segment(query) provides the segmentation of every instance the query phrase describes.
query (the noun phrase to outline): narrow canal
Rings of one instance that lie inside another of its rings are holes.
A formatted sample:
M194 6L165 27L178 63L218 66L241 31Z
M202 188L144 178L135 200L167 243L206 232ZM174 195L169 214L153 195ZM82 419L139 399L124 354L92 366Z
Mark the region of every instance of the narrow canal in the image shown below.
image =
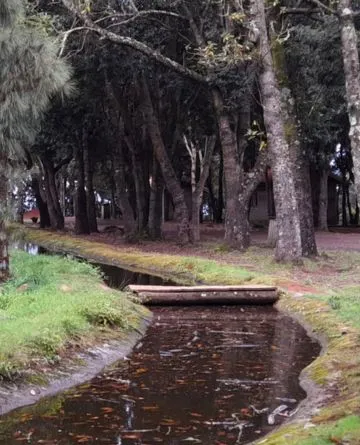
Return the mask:
M318 343L312 340L298 323L271 307L239 306L213 306L209 307L170 307L153 309L154 319L145 336L136 346L131 356L120 361L89 382L51 398L45 399L33 406L20 409L0 418L0 445L13 445L21 443L55 445L79 444L142 445L158 444L175 445L187 444L226 445L245 444L264 435L293 415L299 403L306 395L299 385L299 373L321 352Z

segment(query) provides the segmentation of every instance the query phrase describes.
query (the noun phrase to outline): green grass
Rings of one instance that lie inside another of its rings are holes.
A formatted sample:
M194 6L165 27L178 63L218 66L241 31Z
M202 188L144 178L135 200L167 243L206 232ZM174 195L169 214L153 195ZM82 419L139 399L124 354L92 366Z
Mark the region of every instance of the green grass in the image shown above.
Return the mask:
M350 445L360 444L360 417L353 415L354 416L349 416L342 419L329 425L323 425L316 428L311 434L312 437L296 442L300 445L322 445L345 444L352 444Z
M118 249L110 245L81 238L42 230L28 229L18 225L12 225L9 229L13 236L44 246L56 252L63 251L107 264L113 264L125 268L133 269L137 271L161 276L167 279L171 279L181 284L189 285L201 281L210 284L239 284L253 282L262 283L265 278L258 273L246 271L244 267L221 264L215 260L191 256L184 256L141 251L138 247L129 246L125 249Z
M339 318L357 328L360 329L360 286L352 286L340 289L335 292L333 291L331 295L311 295L308 297L323 301L329 304L332 310L335 311Z
M11 279L0 287L0 379L9 379L15 377L22 370L34 364L38 359L59 360L59 356L71 347L88 344L111 333L129 330L137 325L144 309L138 305L125 293L109 289L102 285L102 280L98 271L86 263L55 256L33 256L24 252L14 251L11 256Z
M249 282L257 276L256 274L249 272L242 268L237 266L222 265L215 261L194 257L180 257L177 267L180 273L182 272L189 273L196 277L197 281L215 284L223 284L225 283L236 284Z

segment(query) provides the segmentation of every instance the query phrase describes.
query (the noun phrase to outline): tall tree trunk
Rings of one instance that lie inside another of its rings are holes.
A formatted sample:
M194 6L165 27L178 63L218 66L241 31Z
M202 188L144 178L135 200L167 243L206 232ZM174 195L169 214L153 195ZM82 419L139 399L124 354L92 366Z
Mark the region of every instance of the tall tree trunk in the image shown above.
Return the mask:
M346 177L347 176L343 175L342 190L342 225L343 227L347 227L348 224L346 206L346 190L347 186Z
M60 207L63 215L65 215L66 208L65 200L66 196L66 178L60 173L58 173L58 183L59 197Z
M203 195L206 182L209 174L210 166L215 146L216 140L216 136L206 137L206 138L204 155L199 156L201 152L198 153L197 148L192 142L188 143L186 137L184 137L187 148L191 158L192 186L192 192L191 233L192 241L196 242L200 241L200 223L201 219L200 214L201 205L203 200ZM198 181L196 180L197 160L198 156L200 159L200 176Z
M310 175L310 167L306 152L301 143L299 135L300 130L295 108L295 102L289 86L289 81L287 75L287 70L283 46L273 37L271 46L274 56L274 69L280 91L282 115L284 126L286 130L285 135L289 149L291 169L293 173L294 177L296 197L299 215L302 252L302 256L317 256L317 250L315 237L314 220L312 202Z
M217 118L223 158L223 163L225 174L225 197L226 201L225 224L225 241L230 247L242 250L248 248L250 243L250 239L248 227L248 223L245 224L243 219L244 215L244 203L240 198L241 179L243 172L242 166L240 163L236 133L231 128L228 114L225 112L222 96L218 90L213 89L212 94L215 111Z
M56 230L64 230L64 217L60 206L56 184L54 167L50 161L44 157L42 159L42 163L44 170L44 185L47 205L50 218L51 229L52 228Z
M18 184L18 188L16 196L16 215L15 219L17 223L23 224L24 220L23 221L24 211L24 205L26 194L25 185L23 181L22 181Z
M42 193L40 189L40 183L38 178L33 176L32 181L32 187L35 197L37 205L38 210L39 208L40 218L40 228L42 229L47 228L51 226L50 222L50 218L47 205L45 200L43 198Z
M87 210L87 202L85 188L84 156L83 152L83 148L80 144L76 150L75 158L77 173L77 184L75 194L75 198L76 202L75 207L75 234L88 234L90 233L88 221Z
M8 181L6 176L4 172L0 170L0 283L4 281L8 278L9 274L9 262L8 245L8 241L7 234L5 228L5 218L7 201L8 187ZM0 164L0 169L4 168ZM1 158L0 162L2 162Z
M90 155L87 137L87 132L84 128L83 141L83 149L84 169L85 179L86 199L87 217L89 229L90 232L98 232L96 212L96 205L94 189L93 184L93 172L91 155Z
M162 210L163 187L158 165L155 155L153 161L151 177L150 192L148 225L149 235L152 240L161 239L162 235L161 227L162 223L163 215L162 216L163 208Z
M319 199L319 208L318 225L318 229L324 231L328 231L328 182L329 172L327 168L321 170L320 182Z
M184 192L179 182L165 147L160 128L157 115L155 113L147 82L145 78L143 78L143 85L144 99L143 108L149 133L156 158L159 164L166 187L172 198L179 223L178 232L178 238L181 244L187 244L190 240L190 235L189 216L188 209L186 204Z
M338 5L338 11L340 19L341 33L342 51L345 79L347 106L348 114L350 125L350 130L349 135L351 143L351 150L354 167L353 169L354 173L357 199L360 201L360 69L358 49L358 42L357 33L355 28L351 4L351 0L339 0Z
M135 188L136 204L136 224L138 233L141 234L145 232L147 224L146 193L144 179L144 172L142 166L143 160L138 152L136 145L132 139L126 135L125 140L131 155L132 166L132 170Z
M117 205L120 209L122 214L122 219L125 231L127 235L133 234L136 228L136 223L133 211L129 201L126 184L125 175L125 164L123 154L123 141L119 138L118 144L113 151L113 165L114 171L115 193L115 200Z
M220 156L219 174L218 195L216 203L216 213L215 220L218 224L223 222L224 198L224 189L223 191L224 178L223 157L221 151Z
M346 190L346 201L348 209L349 218L349 222L351 226L353 223L353 215L351 206L350 193L350 185L348 182Z
M354 225L355 224L357 227L359 224L359 220L360 212L358 200L356 200L355 215Z
M111 216L110 214L111 219L116 219L117 215L117 209L115 195L116 195L115 190L115 183L113 180L113 178L110 178L111 186Z
M264 121L266 129L271 160L278 234L275 256L278 261L292 261L300 259L302 255L301 231L295 184L293 167L290 157L289 146L286 139L282 115L280 90L276 80L271 51L267 30L263 0L251 0L252 18L259 35L259 46L262 69L259 79L263 105Z

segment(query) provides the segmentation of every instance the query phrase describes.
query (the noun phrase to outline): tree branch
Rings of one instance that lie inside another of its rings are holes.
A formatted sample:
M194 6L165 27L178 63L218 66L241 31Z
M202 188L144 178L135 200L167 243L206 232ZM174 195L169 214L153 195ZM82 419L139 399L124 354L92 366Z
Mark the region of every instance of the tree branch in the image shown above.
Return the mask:
M140 11L134 14L115 14L108 16L106 16L102 18L95 21L94 23L98 24L99 23L108 19L130 17L126 19L115 24L119 25L122 25L130 23L138 19L138 18L145 17L151 15L162 15L172 17L179 18L183 20L186 20L186 18L176 13L170 12L172 11L156 10L147 10L143 11Z
M74 15L84 22L85 25L103 38L124 46L129 47L139 52L153 60L169 68L185 77L186 77L201 83L208 83L209 79L194 71L163 55L158 51L135 39L117 34L102 28L95 23L85 14L79 11L72 2L71 0L62 0L62 2L67 9Z
M58 55L60 57L62 57L63 54L66 46L67 41L69 36L74 32L85 30L89 30L91 31L93 30L84 26L80 26L82 27L76 27L69 30L63 33L63 38L60 47Z
M73 158L73 155L70 155L64 159L56 166L54 166L54 172L56 173L65 165L69 164Z
M309 0L310 2L314 4L321 9L322 9L330 13L335 15L336 13L336 11L326 5L319 0Z
M308 8L300 8L302 7L296 8L288 8L284 7L283 9L282 7L280 13L284 15L297 14L305 14L303 15L312 14L317 14L321 12L322 10L319 8L312 8L314 9Z

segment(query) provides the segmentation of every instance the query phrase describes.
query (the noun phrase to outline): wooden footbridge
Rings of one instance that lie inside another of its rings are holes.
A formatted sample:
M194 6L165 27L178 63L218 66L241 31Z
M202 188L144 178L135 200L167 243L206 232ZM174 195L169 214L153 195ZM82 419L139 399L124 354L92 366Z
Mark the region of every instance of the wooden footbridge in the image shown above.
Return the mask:
M279 298L277 287L265 286L165 286L137 285L128 285L129 290L136 294L140 300L145 305L227 305L231 304L246 305L265 305L274 304Z

